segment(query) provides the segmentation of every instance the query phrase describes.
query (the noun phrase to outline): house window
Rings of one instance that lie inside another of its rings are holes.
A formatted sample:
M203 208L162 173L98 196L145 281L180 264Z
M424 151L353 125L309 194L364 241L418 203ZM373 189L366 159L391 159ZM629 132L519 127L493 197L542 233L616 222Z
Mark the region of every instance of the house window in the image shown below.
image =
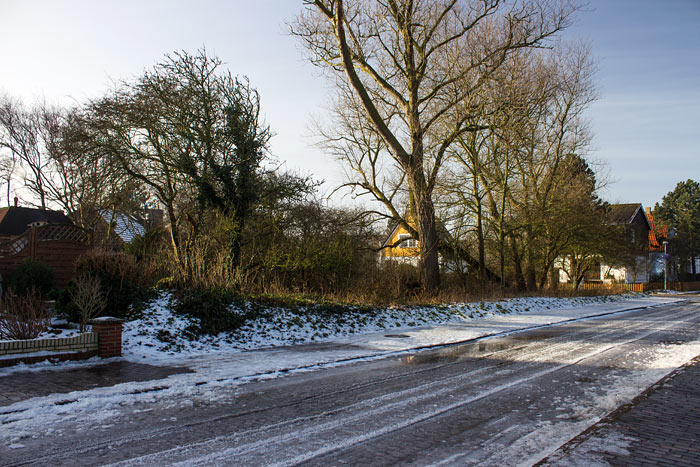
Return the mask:
M398 239L402 241L401 242L398 246L400 248L417 248L418 244L417 240L413 239L410 234L399 234Z

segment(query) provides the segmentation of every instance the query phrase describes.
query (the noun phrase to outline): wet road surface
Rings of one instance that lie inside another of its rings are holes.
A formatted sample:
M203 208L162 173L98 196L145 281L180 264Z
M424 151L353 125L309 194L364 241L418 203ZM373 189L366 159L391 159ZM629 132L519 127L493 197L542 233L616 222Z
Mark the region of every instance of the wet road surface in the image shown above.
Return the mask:
M23 440L23 449L0 448L0 465L171 465L180 462L186 465L492 465L533 464L683 363L683 354L699 354L698 335L700 304L692 300L682 303L565 324L393 358L338 367L222 389L216 402L201 398L183 398L130 405L102 422L56 424L52 435Z

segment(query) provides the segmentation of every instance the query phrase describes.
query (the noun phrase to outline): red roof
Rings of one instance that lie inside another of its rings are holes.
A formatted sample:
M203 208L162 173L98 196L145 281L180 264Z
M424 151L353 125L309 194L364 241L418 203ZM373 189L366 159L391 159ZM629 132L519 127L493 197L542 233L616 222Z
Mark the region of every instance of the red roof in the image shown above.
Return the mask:
M649 238L649 250L655 252L663 252L663 246L658 240L656 234L656 229L654 220L650 208L647 208L646 213L647 218L651 227L651 229L648 234ZM667 225L663 224L659 226L658 232L662 238L666 238L668 233Z

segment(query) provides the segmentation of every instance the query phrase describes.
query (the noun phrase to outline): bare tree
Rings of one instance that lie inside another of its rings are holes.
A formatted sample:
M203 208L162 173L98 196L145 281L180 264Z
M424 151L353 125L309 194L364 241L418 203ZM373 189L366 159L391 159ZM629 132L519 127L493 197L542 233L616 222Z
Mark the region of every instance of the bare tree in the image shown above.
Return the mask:
M568 4L550 1L520 1L507 6L505 2L454 0L426 1L398 0L377 1L305 0L306 9L292 26L292 33L298 36L309 51L311 62L328 70L334 78L340 93L338 112L346 121L363 120L363 135L337 140L340 145L356 146L368 138L372 144L368 148L357 146L346 159L361 161L352 168L358 175L350 184L361 193L368 193L381 203L388 214L420 241L420 261L423 286L428 292L439 288L438 238L433 195L448 149L461 135L470 130L466 116L454 118L458 105L478 93L485 79L498 69L514 50L537 46L568 24L573 8ZM410 208L406 213L393 203L394 191L404 188ZM387 169L394 174L385 177Z
M542 287L555 260L575 237L575 229L579 227L577 210L589 204L592 196L599 187L583 176L577 184L575 174L590 171L584 159L590 140L590 132L583 114L588 105L596 98L596 93L592 78L595 68L586 47L574 45L563 47L537 61L536 73L531 81L535 83L534 97L526 108L527 116L522 125L516 126L518 151L514 163L515 176L509 190L509 202L514 212L513 227L510 231L511 250L518 281L529 289Z
M39 206L44 209L47 207L47 198L45 185L49 170L50 159L47 155L53 143L57 111L44 105L28 109L19 101L3 95L0 99L0 146L9 152L9 157L3 165L7 168L8 200L9 205L10 178L15 174L15 165L19 165L23 171L25 187L36 196Z

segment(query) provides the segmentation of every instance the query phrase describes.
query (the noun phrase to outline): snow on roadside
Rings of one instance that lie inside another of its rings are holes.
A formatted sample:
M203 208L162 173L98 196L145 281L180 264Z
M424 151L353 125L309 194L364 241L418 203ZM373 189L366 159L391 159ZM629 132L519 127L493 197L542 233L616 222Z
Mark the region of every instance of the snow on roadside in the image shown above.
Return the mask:
M266 309L266 316L248 322L237 331L213 336L205 336L192 340L186 337L186 329L190 321L171 312L172 295L164 292L146 307L143 317L125 324L123 336L123 350L125 358L135 361L152 360L163 361L216 352L234 352L307 343L322 343L369 333L376 333L388 330L403 330L452 323L464 323L488 317L515 314L537 314L548 310L567 309L602 303L619 303L639 298L639 294L610 296L562 298L542 297L517 298L492 302L463 303L446 306L387 308L376 309L370 313L353 308L343 314L327 314L310 307L302 307L297 311L282 308Z
M150 304L143 318L127 324L125 331L125 355L122 360L148 363L188 366L196 372L173 375L163 380L125 383L114 386L34 398L0 408L0 424L8 430L0 430L0 442L14 443L47 430L52 420L85 424L126 413L138 404L149 403L177 404L200 398L212 401L231 393L220 389L234 387L247 381L273 378L296 371L303 371L400 354L422 346L438 345L592 316L639 307L655 306L680 300L667 297L631 296L608 298L597 297L572 299L530 298L487 303L463 304L447 307L413 308L409 310L380 309L351 323L337 323L320 330L319 318L312 313L296 313L280 310L269 319L251 323L234 340L232 336L205 338L189 343L180 335L189 322L169 312L170 296L163 294ZM30 368L45 369L46 364L0 368L0 377ZM334 343L303 349L283 346L292 342L332 342ZM69 362L58 364L56 369L103 363L103 359L87 362ZM161 330L168 331L168 342L164 342ZM679 364L675 360L667 362L672 369ZM182 345L180 352L174 352L177 344Z

